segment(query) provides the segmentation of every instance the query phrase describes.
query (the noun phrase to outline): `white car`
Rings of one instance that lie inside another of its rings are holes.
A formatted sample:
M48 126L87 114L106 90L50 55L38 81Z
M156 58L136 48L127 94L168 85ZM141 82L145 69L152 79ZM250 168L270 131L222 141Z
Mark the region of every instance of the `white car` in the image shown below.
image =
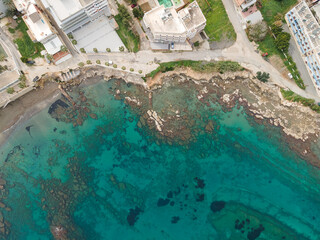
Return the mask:
M288 73L288 76L291 80L293 77L291 73Z
M108 65L112 65L113 63L114 62L110 60L108 63L110 64Z

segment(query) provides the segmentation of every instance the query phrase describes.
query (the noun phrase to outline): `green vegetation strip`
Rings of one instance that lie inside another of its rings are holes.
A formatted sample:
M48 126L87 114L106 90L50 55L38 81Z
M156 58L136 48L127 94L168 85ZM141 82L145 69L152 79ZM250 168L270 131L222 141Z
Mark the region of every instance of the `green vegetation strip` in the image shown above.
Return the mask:
M302 79L295 63L288 53L285 53L289 56L286 58L282 52L276 47L275 40L270 32L263 41L258 42L259 48L262 52L268 52L269 56L273 55L277 55L280 57L287 68L292 75L293 78L298 87L302 89L306 88ZM296 0L284 0L280 1L276 0L261 0L262 7L260 10L262 14L264 19L270 27L278 19L283 19L285 13L289 11L298 1Z
M260 0L262 7L260 10L263 17L266 22L270 25L273 23L274 19L274 18L277 14L281 14L283 15L289 11L292 7L298 3L298 0Z
M281 89L282 96L287 100L294 102L298 102L308 107L314 111L315 111L318 113L320 113L320 106L316 104L315 100L313 99L311 99L305 98L297 94L290 90L287 90Z
M199 5L207 21L205 29L206 34L207 34L211 41L220 41L228 39L231 40L235 40L236 38L236 34L232 25L229 19L223 4L221 0L198 0Z
M40 43L39 42L35 43L31 40L27 32L28 30L28 28L24 22L20 17L17 21L18 25L15 29L15 30L19 30L22 34L23 36L14 40L14 42L18 45L18 49L22 56L23 57L29 58L30 56L33 60L34 59L38 57L41 57L41 51L44 50L44 46Z
M120 15L116 15L115 18L116 21L119 27L116 31L123 43L130 52L138 52L139 50L140 39L138 35L134 34L133 31L128 28L128 25L125 25L122 20L122 18Z
M165 72L172 71L177 68L184 67L189 67L193 70L199 72L204 72L208 73L213 72L221 72L219 73L241 71L245 69L239 64L240 63L229 61L207 62L203 61L181 60L182 61L178 61L170 62L160 63L158 68L151 72L145 77L148 77L153 78L156 74L160 72L164 73Z

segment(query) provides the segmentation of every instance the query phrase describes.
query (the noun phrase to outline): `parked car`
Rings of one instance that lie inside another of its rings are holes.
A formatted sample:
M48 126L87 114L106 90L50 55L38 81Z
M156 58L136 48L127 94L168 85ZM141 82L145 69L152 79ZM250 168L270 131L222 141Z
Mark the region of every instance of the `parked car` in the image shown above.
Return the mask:
M171 49L174 49L174 42L172 42L171 45Z
M36 82L40 79L39 76L36 76L33 80L33 82Z
M288 76L291 80L293 77L291 73L288 73Z
M32 65L36 62L34 61L30 60L32 61L27 61L26 64Z
M137 5L138 4L133 4L132 3L131 8L135 8Z

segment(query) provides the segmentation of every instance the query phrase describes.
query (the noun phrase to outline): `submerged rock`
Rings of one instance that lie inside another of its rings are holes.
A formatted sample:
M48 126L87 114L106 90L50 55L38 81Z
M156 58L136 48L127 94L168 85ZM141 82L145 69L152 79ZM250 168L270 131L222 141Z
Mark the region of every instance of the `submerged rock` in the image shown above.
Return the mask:
M135 207L135 209L130 209L129 213L127 217L127 221L130 226L133 226L136 222L138 219L139 214L143 211L138 207Z
M210 207L213 212L216 213L214 212L219 212L221 210L225 207L226 202L222 201L214 201L212 202Z
M170 201L167 197L167 199L159 198L157 204L158 207L160 207L168 205Z

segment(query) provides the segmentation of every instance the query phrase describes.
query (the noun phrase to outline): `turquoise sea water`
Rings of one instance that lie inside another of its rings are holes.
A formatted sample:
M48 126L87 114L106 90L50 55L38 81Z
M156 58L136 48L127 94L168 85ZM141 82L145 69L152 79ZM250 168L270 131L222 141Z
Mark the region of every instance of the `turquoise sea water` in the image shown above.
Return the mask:
M203 104L197 98L197 86L175 84L167 85L153 94L153 108L162 116L178 112L185 121L173 120L173 124L181 133L187 123L194 127L191 131L192 141L175 143L157 135L154 129L150 129L143 123L142 116L148 108L148 94L139 87L128 85L120 80L112 80L81 88L89 107L97 116L87 118L82 125L75 127L64 119L55 120L45 109L17 128L9 139L0 149L0 177L6 181L5 190L1 190L1 201L8 209L0 208L5 222L5 229L11 230L7 236L1 232L2 223L0 218L0 233L3 239L53 239L52 231L57 239L249 239L320 239L320 217L319 170L308 164L292 151L284 139L279 128L257 124L240 106L225 113L212 95L211 104ZM117 89L131 96L137 96L144 105L140 108L128 106L123 100L123 96L113 97ZM212 122L213 128L205 130L208 122ZM79 95L72 93L75 99Z

